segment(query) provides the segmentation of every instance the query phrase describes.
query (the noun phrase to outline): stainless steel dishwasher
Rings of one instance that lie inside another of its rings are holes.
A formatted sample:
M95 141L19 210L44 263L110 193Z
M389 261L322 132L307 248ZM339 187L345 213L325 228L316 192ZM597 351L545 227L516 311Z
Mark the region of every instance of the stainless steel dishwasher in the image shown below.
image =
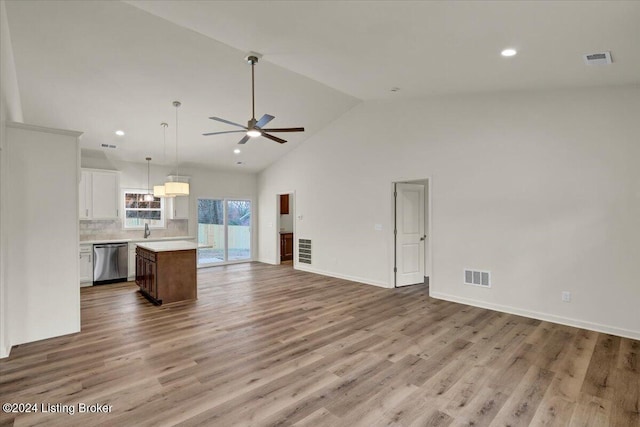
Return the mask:
M111 283L122 282L127 281L128 273L128 243L117 243L115 244L97 244L93 245L94 261L93 285L97 285Z

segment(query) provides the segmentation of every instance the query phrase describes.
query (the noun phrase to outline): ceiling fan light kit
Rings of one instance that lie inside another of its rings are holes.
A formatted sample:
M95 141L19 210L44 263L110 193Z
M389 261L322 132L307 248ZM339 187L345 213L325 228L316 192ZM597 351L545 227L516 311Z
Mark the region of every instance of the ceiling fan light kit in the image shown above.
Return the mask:
M304 132L304 127L286 128L265 128L263 127L276 117L265 113L258 121L255 117L255 67L262 55L251 51L244 59L251 65L252 105L252 116L246 126L217 117L209 117L210 119L235 126L244 129L242 130L228 131L204 133L203 136L215 135L233 133L245 133L245 136L237 144L245 144L249 139L261 136L282 144L288 142L267 132L275 133L284 132Z

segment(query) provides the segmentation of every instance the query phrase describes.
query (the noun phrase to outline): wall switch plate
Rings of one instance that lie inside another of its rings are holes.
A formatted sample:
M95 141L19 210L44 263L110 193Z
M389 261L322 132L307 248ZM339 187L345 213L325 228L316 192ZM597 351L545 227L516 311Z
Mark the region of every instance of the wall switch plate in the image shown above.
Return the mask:
M382 224L375 224L374 226L374 230L377 231L382 231L383 229L383 228Z
M567 291L563 291L562 294L562 301L567 303L571 302L571 292Z

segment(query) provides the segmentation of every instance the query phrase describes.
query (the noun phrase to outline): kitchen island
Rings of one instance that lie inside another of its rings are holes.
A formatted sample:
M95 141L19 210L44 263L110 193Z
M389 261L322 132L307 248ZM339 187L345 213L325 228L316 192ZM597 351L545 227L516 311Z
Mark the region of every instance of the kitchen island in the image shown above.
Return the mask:
M197 299L196 262L196 250L198 246L196 243L187 241L162 241L158 242L137 243L136 254L136 283L140 288L141 293L152 302L159 305L166 303Z

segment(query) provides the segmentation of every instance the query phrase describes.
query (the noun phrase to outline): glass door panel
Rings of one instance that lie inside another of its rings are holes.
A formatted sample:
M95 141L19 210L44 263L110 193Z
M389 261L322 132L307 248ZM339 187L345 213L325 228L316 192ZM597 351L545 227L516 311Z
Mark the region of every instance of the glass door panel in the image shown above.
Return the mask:
M230 261L245 260L251 259L251 202L248 200L226 200L227 223L228 237L228 250L227 259Z
M224 202L222 199L198 199L198 243L206 247L198 249L198 265L206 265L218 263L226 261L226 246Z
M202 247L198 249L198 266L214 265L228 261L251 260L251 200L219 199L198 199L198 242Z

